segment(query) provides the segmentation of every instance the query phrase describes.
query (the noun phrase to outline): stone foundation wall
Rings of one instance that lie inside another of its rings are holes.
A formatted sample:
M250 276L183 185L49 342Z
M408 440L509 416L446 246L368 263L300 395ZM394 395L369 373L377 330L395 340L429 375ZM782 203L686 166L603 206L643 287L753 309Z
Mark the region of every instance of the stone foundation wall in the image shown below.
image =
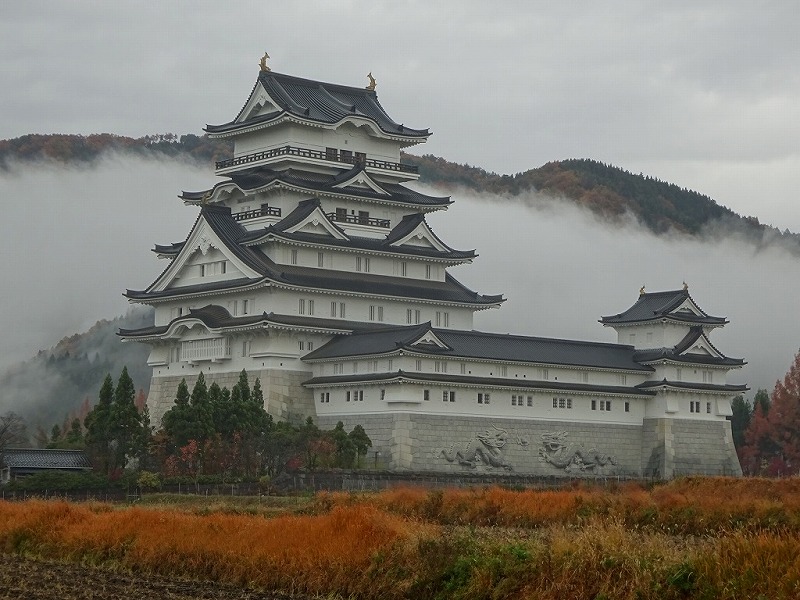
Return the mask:
M684 419L646 419L643 424L642 433L642 477L668 479L683 475L718 475L741 476L742 472L734 445L729 421L696 421Z
M366 459L370 467L374 461L378 468L405 471L463 474L478 473L492 474L515 473L545 477L559 476L574 477L614 475L636 477L640 476L641 427L629 425L583 424L506 419L485 419L477 417L457 417L398 413L394 414L319 418L316 423L323 429L332 429L341 420L347 431L361 423L374 444ZM543 435L552 443L545 447Z
M300 424L307 416L315 417L315 410L312 391L303 387L302 382L311 378L312 372L291 371L271 369L248 370L248 379L251 389L256 379L260 379L267 411L276 420L282 420ZM147 402L151 423L157 426L166 412L173 406L179 384L185 377L190 393L196 383L197 375L179 376L153 377ZM206 375L206 385L216 382L221 388L226 387L230 390L238 383L239 372Z

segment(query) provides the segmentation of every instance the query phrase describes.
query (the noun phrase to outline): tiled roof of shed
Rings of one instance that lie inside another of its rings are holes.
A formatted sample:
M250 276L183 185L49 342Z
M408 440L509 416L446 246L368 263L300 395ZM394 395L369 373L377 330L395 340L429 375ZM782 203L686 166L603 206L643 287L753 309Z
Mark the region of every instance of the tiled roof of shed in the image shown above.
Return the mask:
M6 467L14 469L90 469L91 465L85 453L79 450L51 449L16 448L6 448L2 453L2 460Z

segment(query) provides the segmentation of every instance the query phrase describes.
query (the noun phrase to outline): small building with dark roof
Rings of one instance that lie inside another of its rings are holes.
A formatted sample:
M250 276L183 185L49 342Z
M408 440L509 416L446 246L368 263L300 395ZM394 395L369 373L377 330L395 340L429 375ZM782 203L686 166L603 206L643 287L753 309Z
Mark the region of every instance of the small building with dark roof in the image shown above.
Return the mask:
M76 473L90 471L91 465L84 451L78 450L56 449L6 448L0 454L0 483L46 471L72 472Z
M150 344L153 375L147 407L155 424L172 405L178 385L184 377L191 386L199 373L225 387L234 385L242 368L261 381L267 411L277 419L302 420L310 415L322 427L363 425L383 466L395 470L462 472L515 472L546 476L588 477L609 475L668 478L681 474L741 474L728 423L731 397L747 388L726 382L728 370L741 368L745 361L725 356L709 339L728 320L705 313L685 289L641 294L629 309L599 320L618 332L617 344L479 332L473 329L474 313L503 305L503 295L480 293L460 283L448 270L477 259L476 250L451 248L427 223L427 214L449 208L450 198L429 195L409 187L419 176L417 169L401 162L401 149L427 141L430 130L408 127L388 115L378 100L374 79L365 87L338 85L272 72L264 62L249 96L232 121L205 127L210 138L231 138L234 156L215 165L222 180L201 191L183 192L180 198L198 214L185 240L155 245L154 253L169 263L146 289L126 291L127 299L155 307L154 326L119 332L122 339Z

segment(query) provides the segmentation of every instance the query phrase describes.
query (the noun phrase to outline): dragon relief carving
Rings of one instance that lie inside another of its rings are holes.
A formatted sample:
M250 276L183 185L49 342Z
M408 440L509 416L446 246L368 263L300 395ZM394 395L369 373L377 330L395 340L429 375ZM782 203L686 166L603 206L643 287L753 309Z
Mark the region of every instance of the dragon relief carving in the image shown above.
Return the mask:
M523 438L519 437L512 440L506 430L492 424L492 429L488 429L482 433L478 433L460 449L454 451L456 443L452 444L449 450L443 448L438 454L451 463L456 462L461 465L472 469L484 464L487 468L500 468L513 472L513 467L504 454L504 450L509 441L527 449L528 441Z
M615 457L601 452L594 448L588 450L581 444L570 442L567 438L569 433L565 431L547 432L542 434L542 445L539 449L539 456L540 460L566 472L571 473L577 472L595 474L603 474L610 470L617 464Z

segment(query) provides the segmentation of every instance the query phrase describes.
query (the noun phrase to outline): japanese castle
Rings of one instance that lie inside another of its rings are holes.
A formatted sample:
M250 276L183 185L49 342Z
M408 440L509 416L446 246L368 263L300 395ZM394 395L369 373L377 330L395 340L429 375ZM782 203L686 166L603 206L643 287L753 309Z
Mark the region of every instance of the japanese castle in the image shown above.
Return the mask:
M371 73L367 87L353 87L308 80L271 71L264 58L251 94L232 122L205 127L210 138L233 140L233 157L215 164L219 182L205 190L183 193L181 199L199 212L185 240L153 248L169 264L148 288L125 293L130 301L155 307L155 326L119 332L122 339L150 344L153 376L147 405L154 425L173 404L178 384L184 377L191 388L198 373L230 389L243 369L262 382L266 410L276 418L298 421L310 416L322 427L363 425L373 442L373 451L382 468L400 471L506 473L549 476L623 476L669 478L683 473L741 475L730 430L731 398L748 388L726 383L726 374L745 362L725 356L710 341L711 332L728 321L705 313L690 295L687 287L653 294L642 289L629 309L600 320L619 334L617 344L495 334L473 330L474 312L500 307L505 298L470 290L451 275L448 268L474 261L475 251L450 248L426 223L428 213L447 209L452 200L415 191L408 183L419 179L417 169L401 161L401 150L427 141L431 131L399 124L381 107Z

